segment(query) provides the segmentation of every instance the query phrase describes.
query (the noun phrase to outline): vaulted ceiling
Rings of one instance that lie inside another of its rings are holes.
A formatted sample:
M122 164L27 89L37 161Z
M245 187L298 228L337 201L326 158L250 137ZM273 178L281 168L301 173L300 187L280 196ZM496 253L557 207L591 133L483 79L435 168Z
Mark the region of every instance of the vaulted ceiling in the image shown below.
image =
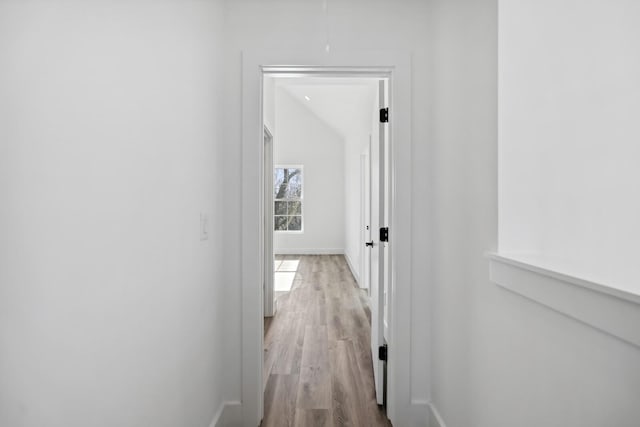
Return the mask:
M373 114L377 97L378 80L371 78L314 78L279 78L276 82L276 87L281 88L307 108L315 115L342 136L347 143L354 137L368 134L371 130Z

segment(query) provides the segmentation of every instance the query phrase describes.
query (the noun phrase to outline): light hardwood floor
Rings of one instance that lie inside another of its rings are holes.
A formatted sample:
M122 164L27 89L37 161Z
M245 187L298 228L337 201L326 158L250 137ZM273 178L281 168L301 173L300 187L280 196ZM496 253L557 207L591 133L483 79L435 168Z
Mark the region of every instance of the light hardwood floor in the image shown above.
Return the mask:
M265 393L263 426L336 426L391 426L375 399L370 342L370 313L366 293L358 288L343 256L321 255L315 256L286 256L285 259L299 259L300 261L291 291L279 297L277 313L273 318L265 318L265 342L264 357Z

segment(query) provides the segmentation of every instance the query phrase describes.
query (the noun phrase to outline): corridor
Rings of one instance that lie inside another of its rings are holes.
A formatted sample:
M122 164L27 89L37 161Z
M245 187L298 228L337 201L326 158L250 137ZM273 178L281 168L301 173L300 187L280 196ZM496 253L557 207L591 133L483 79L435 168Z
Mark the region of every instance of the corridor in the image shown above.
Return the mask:
M390 426L375 397L370 344L370 314L366 292L358 288L343 255L296 256L299 262L291 291L279 297L277 314L272 318L265 318L265 337L264 360L265 393L263 426Z

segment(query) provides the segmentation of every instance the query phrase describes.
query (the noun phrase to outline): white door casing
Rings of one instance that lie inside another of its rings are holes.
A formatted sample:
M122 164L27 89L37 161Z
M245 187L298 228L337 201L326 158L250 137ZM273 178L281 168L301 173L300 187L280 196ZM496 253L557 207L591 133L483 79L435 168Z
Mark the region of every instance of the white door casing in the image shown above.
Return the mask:
M274 207L273 198L273 137L265 124L264 129L264 187L264 210L263 214L264 222L264 275L263 279L264 299L264 317L270 317L274 316L276 311L274 285L274 271L273 230L274 226L273 221L273 211Z
M242 51L242 208L241 219L242 289L241 384L239 405L242 426L253 427L259 425L263 413L262 376L263 341L263 301L262 297L264 246L263 197L264 151L261 101L263 76L267 74L292 75L316 75L343 77L376 77L389 79L390 111L394 122L389 134L390 151L392 160L390 169L391 193L390 241L391 281L389 288L389 349L387 367L387 414L394 425L410 425L412 421L411 374L411 186L411 58L408 52L391 50L345 51L327 51L321 50L274 50ZM294 66L281 64L299 64Z

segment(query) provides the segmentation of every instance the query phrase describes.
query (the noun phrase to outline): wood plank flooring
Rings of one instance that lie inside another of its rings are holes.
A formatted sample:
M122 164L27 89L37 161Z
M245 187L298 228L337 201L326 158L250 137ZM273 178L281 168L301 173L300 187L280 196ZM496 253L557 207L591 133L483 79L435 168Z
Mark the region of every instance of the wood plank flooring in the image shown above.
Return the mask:
M341 426L364 427L391 426L383 411L376 403L370 345L370 314L366 292L358 288L343 256L326 255L310 256L289 256L279 258L300 261L291 291L278 297L278 311L274 317L265 319L264 375L265 393L263 427L306 426L337 427Z

